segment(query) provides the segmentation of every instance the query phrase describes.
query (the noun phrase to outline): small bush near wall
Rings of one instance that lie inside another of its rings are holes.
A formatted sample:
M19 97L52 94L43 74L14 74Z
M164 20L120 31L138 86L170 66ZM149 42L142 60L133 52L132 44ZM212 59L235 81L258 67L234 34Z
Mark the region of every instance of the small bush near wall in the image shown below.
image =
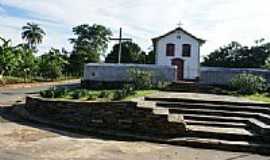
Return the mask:
M134 85L133 85L128 84L124 86L124 88L120 90L116 90L113 94L113 100L120 100L125 98L129 96L135 95L136 94Z
M268 89L267 82L263 77L251 74L246 73L242 73L244 74L235 75L231 81L231 85L232 89L233 89L237 90L238 93L243 94L254 94L254 93L266 91Z
M137 69L134 68L129 70L129 75L131 83L134 87L134 89L139 90L145 89L143 90L152 89L163 89L167 87L170 83L165 81L159 80L158 82L154 82L154 74L157 74L154 72L145 70Z
M129 74L130 79L131 81L134 85L135 89L151 89L153 86L153 73L150 71L141 70L137 69L130 69L128 74Z

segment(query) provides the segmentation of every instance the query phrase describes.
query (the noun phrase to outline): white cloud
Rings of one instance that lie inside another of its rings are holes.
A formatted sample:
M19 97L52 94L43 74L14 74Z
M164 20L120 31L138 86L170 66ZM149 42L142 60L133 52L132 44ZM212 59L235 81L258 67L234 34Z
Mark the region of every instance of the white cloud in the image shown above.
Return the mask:
M115 0L111 1L105 0L56 0L48 0L44 1L30 0L0 0L0 4L16 7L27 11L33 18L40 19L39 23L45 27L48 33L45 43L40 47L44 50L52 46L58 47L63 46L69 46L67 39L72 36L71 29L73 26L85 23L91 24L96 23L105 25L117 31L120 26L124 28L125 36L131 37L145 49L151 46L151 38L164 33L175 27L180 19L184 24L183 27L192 33L207 40L207 43L203 46L202 51L203 55L207 54L211 51L233 40L236 40L245 44L251 44L255 40L263 37L270 41L270 22L268 18L270 14L268 7L270 4L269 0L237 0L165 0ZM0 17L1 23L1 29L0 33L8 36L14 38L19 31L20 27L28 21L32 21L34 19L25 19L6 16L8 17Z

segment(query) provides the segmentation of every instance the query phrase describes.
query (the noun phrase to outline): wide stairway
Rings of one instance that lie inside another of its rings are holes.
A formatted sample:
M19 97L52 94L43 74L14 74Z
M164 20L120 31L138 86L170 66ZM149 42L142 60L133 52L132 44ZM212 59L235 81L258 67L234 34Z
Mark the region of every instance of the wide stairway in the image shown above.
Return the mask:
M175 138L168 140L170 144L182 145L196 147L200 148L217 149L233 151L251 152L270 155L270 105L266 104L248 103L217 101L208 101L192 99L145 97L145 102L155 102L156 107L169 109L169 113L175 113L183 115L185 122L187 126L187 130L185 134Z

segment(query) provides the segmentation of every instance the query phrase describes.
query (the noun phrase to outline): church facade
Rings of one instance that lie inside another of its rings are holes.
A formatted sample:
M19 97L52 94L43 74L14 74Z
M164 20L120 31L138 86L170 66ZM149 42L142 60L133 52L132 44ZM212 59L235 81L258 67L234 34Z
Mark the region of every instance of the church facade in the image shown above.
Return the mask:
M154 51L156 55L156 59L155 61L156 65L160 65L167 66L169 65L177 67L177 80L198 80L200 76L200 47L206 42L199 38L198 38L186 31L180 27L179 27L163 35L156 38L152 39L154 48Z

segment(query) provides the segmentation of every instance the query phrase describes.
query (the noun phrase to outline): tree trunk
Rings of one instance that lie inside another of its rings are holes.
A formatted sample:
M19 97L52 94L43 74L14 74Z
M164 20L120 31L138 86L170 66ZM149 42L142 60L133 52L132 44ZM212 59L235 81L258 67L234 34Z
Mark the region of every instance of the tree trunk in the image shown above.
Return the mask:
M0 73L0 79L2 79L5 71L3 69Z

